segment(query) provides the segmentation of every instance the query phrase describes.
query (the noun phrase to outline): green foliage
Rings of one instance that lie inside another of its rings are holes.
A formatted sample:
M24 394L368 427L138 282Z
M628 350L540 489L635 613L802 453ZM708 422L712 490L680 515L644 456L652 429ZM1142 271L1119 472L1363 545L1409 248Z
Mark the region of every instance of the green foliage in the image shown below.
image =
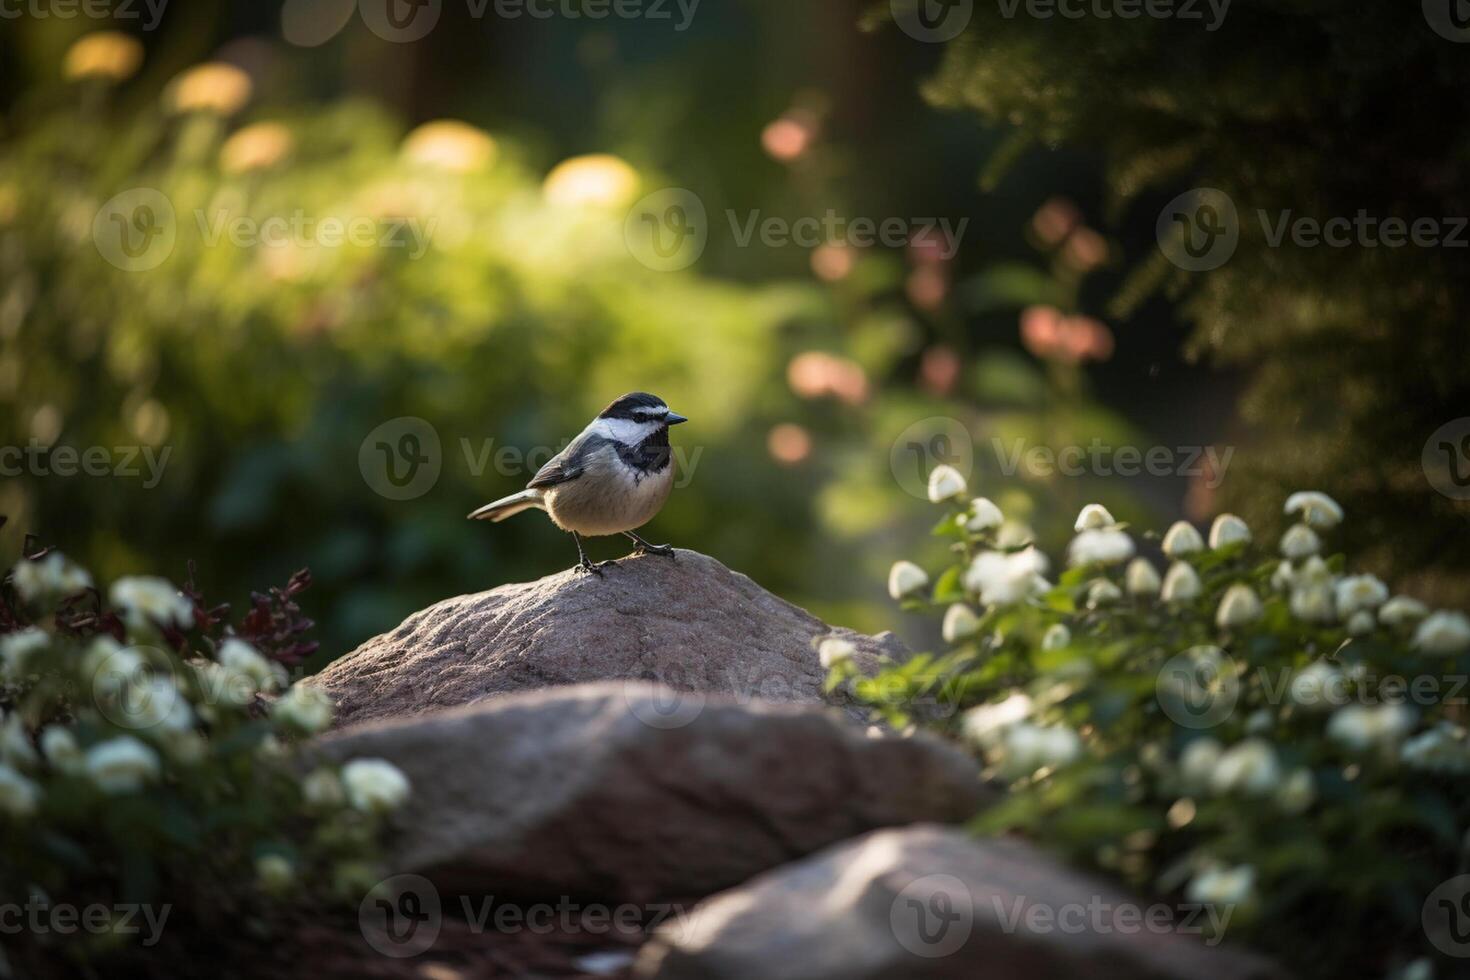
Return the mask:
M1103 507L1084 508L1065 571L1049 583L1046 559L1030 545L997 542L997 514L963 495L951 500L935 533L952 544L952 562L929 584L912 568L890 577L890 588L911 610L944 612L945 654L920 656L865 678L848 661L835 666L832 678L894 726L922 724L966 741L1008 791L1001 802L975 817L978 834L1024 833L1078 863L1114 874L1139 890L1229 911L1227 937L1258 944L1307 977L1384 976L1422 956L1436 956L1420 926L1421 905L1436 885L1465 869L1470 800L1464 782L1470 768L1463 690L1470 668L1470 620L1396 597L1372 576L1346 574L1343 557L1321 558L1321 536L1339 523L1342 510L1322 494L1295 495L1287 507L1302 520L1282 542L1283 561L1253 541L1245 525L1229 515L1217 520L1208 545L1182 521L1161 542L1172 565L1162 577Z
M21 560L0 585L0 900L21 909L34 900L47 908L146 905L187 935L216 928L258 928L278 917L282 899L356 902L378 881L376 858L384 814L402 801L409 788L402 774L382 760L355 760L306 772L292 745L330 722L331 704L324 694L299 685L289 686L286 669L235 634L215 610L160 579L138 577L115 580L104 599L87 572L54 551ZM23 930L12 952L88 957L131 949L158 941L119 913L100 928Z
M1228 504L1262 527L1275 517L1266 502L1296 486L1332 483L1361 522L1347 531L1347 545L1371 567L1400 577L1415 575L1424 589L1465 601L1466 551L1443 548L1437 527L1464 519L1460 504L1427 491L1419 458L1428 438L1470 404L1462 326L1470 313L1470 248L1272 245L1260 215L1273 224L1282 217L1433 219L1448 233L1470 213L1470 110L1462 96L1470 77L1462 48L1434 31L1419 3L1348 6L1326 0L1245 0L1232 4L1218 30L1181 17L1030 17L1026 3L1011 17L994 4L977 4L967 31L952 42L924 93L936 105L968 108L1042 146L1070 145L1105 155L1111 212L1150 239L1160 206L1186 187L1216 187L1231 196L1239 215L1240 240L1232 258L1213 272L1177 270L1152 248L1115 299L1114 314L1127 315L1153 291L1164 290L1196 325L1191 350L1257 368L1242 408L1256 435L1223 489Z

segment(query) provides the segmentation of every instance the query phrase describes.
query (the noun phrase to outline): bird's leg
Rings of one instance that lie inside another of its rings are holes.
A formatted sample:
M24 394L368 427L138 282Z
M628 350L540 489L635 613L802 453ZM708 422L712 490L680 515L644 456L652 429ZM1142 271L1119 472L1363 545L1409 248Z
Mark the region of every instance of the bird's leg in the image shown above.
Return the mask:
M675 549L669 545L655 545L648 542L636 533L631 531L627 531L623 534L636 543L636 547L632 555L653 554L672 558L676 558Z
M580 536L575 532L570 532L577 547L580 561L576 567L578 572L590 573L602 576L604 568L617 566L617 560L609 560L597 563L591 562L587 557L583 548Z

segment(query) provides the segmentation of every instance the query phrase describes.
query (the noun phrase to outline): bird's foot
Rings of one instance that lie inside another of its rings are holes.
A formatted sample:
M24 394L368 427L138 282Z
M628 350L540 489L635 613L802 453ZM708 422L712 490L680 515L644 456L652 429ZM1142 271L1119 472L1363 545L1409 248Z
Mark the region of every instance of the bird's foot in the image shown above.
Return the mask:
M670 545L656 545L644 543L640 543L632 553L632 556L637 557L650 554L676 559L677 557L675 548Z
M583 573L590 573L602 577L605 569L615 567L619 564L618 560L614 559L595 563L588 561L581 562L576 566L576 570Z

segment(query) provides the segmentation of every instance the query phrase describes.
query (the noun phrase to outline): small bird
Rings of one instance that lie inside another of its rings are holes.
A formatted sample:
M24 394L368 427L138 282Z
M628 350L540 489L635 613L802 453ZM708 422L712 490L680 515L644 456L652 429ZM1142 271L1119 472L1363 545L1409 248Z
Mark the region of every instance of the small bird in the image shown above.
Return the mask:
M633 556L649 553L674 558L672 546L650 544L635 532L659 512L672 490L674 474L668 428L688 420L670 410L662 398L638 391L616 399L563 450L537 472L524 491L486 505L468 515L469 519L500 521L530 508L544 509L558 527L571 533L579 554L578 570L598 574L617 561L591 563L584 552L581 537L623 535L637 544Z

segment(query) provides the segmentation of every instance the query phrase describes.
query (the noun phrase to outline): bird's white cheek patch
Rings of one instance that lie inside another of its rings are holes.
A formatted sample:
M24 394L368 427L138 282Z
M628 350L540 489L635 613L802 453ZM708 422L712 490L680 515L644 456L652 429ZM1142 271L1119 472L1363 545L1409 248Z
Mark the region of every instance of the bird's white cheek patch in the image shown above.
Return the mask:
M598 434L626 445L636 445L656 432L659 427L659 422L641 422L625 419L598 419L592 428Z

